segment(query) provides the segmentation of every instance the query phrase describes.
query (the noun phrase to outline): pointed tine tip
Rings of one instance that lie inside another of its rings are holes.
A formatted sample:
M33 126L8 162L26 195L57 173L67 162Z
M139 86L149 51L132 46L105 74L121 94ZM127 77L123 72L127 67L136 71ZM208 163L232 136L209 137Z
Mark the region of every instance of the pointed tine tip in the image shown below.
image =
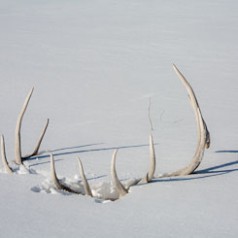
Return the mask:
M78 162L81 162L81 160L79 156L77 158Z
M5 141L4 136L5 135L1 134L1 146L4 147L5 145ZM3 148L2 147L2 149L3 149Z
M77 157L80 170L81 174L81 176L82 176L86 175L84 173L84 168L81 158L79 156Z
M1 134L1 147L2 147L3 147L5 143L4 136L5 135ZM3 148L0 148L2 149L3 149Z
M179 70L178 69L177 67L173 62L172 66L175 71Z
M115 164L116 156L117 158L118 149L116 149L113 151L112 162L113 160Z
M118 149L115 149L113 153L115 155L117 155L118 151Z
M175 64L173 64L173 68L176 74L182 76L182 74L178 68Z
M31 95L32 94L34 90L34 86L30 89L29 94Z
M51 168L52 171L55 171L55 162L53 154L51 152L50 156Z
M79 156L77 157L80 171L81 177L85 177L86 179L84 169L82 161Z
M173 68L175 72L178 76L180 80L184 82L184 81L187 83L189 82L186 82L187 81L184 76L181 72L174 63L173 65Z
M79 166L80 166L80 169L82 169L82 165L83 167L82 162L79 156L77 158Z
M115 149L113 152L113 154L111 162L111 172L113 177L117 177L116 166L116 161L117 157L118 149Z
M51 172L51 176L52 178L56 178L57 181L57 177L55 168L55 164L54 157L52 153L50 153L50 158Z
M33 93L34 89L34 87L32 87L29 92L26 98L26 102L30 102L29 101Z

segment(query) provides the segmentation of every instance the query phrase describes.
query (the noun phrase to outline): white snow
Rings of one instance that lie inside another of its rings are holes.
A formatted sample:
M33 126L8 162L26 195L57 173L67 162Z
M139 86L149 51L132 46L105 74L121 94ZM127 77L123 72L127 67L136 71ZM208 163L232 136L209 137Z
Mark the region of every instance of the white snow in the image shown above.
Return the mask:
M0 133L5 135L7 156L10 163L14 158L14 134L16 119L28 92L34 85L35 89L23 122L22 131L23 152L27 155L33 148L46 119L50 117L50 124L41 148L42 154L26 163L32 173L22 170L17 174L9 175L4 172L0 162L0 238L11 237L69 237L94 238L153 237L237 237L238 233L238 156L238 85L237 81L238 41L238 2L234 0L167 1L115 0L68 1L62 0L35 1L27 0L0 0ZM73 182L79 179L77 156L81 157L87 178L95 193L100 189L105 192L111 192L110 163L113 150L119 148L117 163L118 176L124 182L145 176L148 167L150 123L148 117L148 106L151 99L151 116L153 123L157 160L156 174L172 171L184 166L191 160L196 144L196 125L186 92L172 69L172 63L176 64L194 88L211 135L211 148L205 152L204 159L196 174L184 177L157 179L152 183L132 187L128 195L114 202L105 202L85 196L54 191L50 185L49 151L55 155L56 167L60 179Z

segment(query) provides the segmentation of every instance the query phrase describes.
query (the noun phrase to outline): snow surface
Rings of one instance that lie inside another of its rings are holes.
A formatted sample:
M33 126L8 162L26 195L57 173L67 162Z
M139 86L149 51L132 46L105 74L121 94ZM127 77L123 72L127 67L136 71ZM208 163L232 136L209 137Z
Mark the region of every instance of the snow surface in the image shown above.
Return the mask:
M26 154L30 152L46 119L50 117L50 125L42 145L42 154L26 163L34 173L7 175L0 169L0 237L88 237L104 238L119 237L237 237L238 233L238 167L238 85L237 81L238 69L238 2L234 0L167 1L117 0L93 0L89 1L63 0L34 1L28 0L0 0L0 100L0 131L5 137L8 161L14 160L14 132L17 116L27 93L33 85L35 89L23 122L22 132L23 150ZM151 116L153 124L157 158L157 174L169 172L184 166L191 160L196 144L196 127L193 114L184 89L171 67L172 63L176 64L191 83L196 93L212 139L211 148L206 151L203 162L194 175L167 179L157 179L151 184L132 187L129 194L114 202L100 203L95 199L84 196L55 192L46 193L42 188L50 179L49 151L54 153L59 177L73 181L79 178L77 159L79 155L91 186L110 184L110 163L113 150L120 147L117 163L118 175L123 181L144 176L148 167L148 140L150 129L148 117L148 106L151 99Z

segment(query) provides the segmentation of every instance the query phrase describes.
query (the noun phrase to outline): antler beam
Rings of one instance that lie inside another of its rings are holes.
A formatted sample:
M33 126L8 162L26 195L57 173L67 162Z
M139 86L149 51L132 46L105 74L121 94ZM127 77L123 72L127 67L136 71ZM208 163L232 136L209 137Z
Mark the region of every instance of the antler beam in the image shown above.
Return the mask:
M192 160L189 165L183 168L171 173L166 173L159 177L163 177L180 176L188 175L194 172L200 164L203 158L204 152L206 148L209 148L210 144L210 134L207 128L207 126L203 117L196 97L194 91L188 81L175 65L173 65L173 68L185 87L188 93L193 110L195 115L197 126L198 137L196 150Z

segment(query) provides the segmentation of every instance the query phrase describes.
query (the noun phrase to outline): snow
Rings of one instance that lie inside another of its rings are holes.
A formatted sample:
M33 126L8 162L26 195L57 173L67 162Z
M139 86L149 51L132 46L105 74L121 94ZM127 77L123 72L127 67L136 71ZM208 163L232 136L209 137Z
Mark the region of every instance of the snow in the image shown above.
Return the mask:
M237 48L238 2L233 0L167 1L113 0L63 1L0 0L0 100L0 133L5 135L7 156L10 164L14 158L14 134L16 119L28 92L34 85L35 89L22 125L23 154L27 154L33 149L41 129L48 117L50 124L42 145L40 155L26 163L32 174L23 169L12 175L5 174L0 163L0 223L1 237L107 237L237 237L238 205L237 166L238 117ZM148 115L149 100L156 146L157 164L156 175L183 167L191 160L196 146L196 127L193 113L189 104L186 92L172 69L172 63L176 64L194 88L211 135L211 148L205 151L204 159L196 174L183 177L156 179L152 183L132 187L127 195L114 202L105 202L85 196L55 191L50 187L50 166L49 151L55 155L56 167L60 180L73 182L79 180L77 157L81 158L89 183L95 190L110 191L110 163L113 151L118 147L117 172L122 182L145 176L148 166L150 125Z

